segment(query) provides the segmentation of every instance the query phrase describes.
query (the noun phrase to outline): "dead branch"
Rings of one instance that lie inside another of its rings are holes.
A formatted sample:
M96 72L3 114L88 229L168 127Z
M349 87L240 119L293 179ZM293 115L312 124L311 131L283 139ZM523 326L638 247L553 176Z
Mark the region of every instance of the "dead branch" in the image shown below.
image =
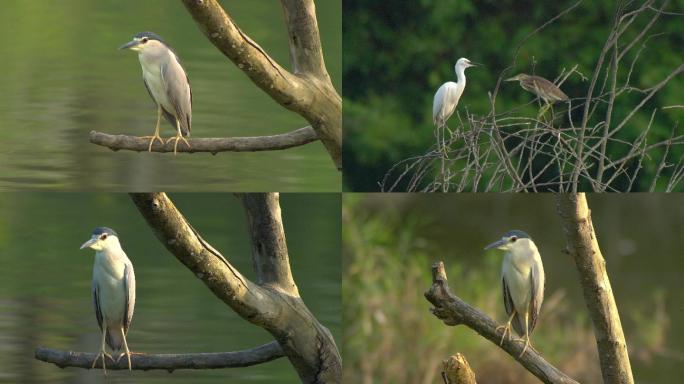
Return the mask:
M444 381L444 384L476 384L476 380L475 375L467 361L463 355L459 353L455 355L451 356L447 359L443 361L443 366L442 377Z
M152 354L133 352L131 356L131 370L151 370L160 369L172 372L179 369L211 369L245 367L263 363L285 356L279 344L275 341L251 349L231 352L172 354ZM43 347L38 347L35 352L35 358L39 360L54 364L61 368L72 367L91 369L96 353L89 353L57 350ZM108 358L106 365L107 370L128 370L128 363L126 359L121 359L118 363ZM102 368L101 358L97 360L96 368Z
M188 138L190 148L182 141L178 142L177 152L194 153L207 152L213 154L221 152L247 152L281 150L304 145L317 140L316 132L309 126L288 133L270 136L221 138ZM123 150L142 152L148 151L150 139L141 137L124 135L113 135L95 131L90 131L90 143L110 148L114 151ZM151 147L152 152L167 153L174 153L174 141L169 141L162 145L158 140Z
M664 0L654 9L655 0L646 0L638 4L618 3L604 45L595 65L590 83L583 97L570 100L565 111L534 117L520 116L520 111L532 102L504 111L496 109L496 100L504 73L517 65L517 53L530 38L578 7L579 2L573 4L529 34L517 46L510 66L502 71L494 88L489 94L490 111L482 116L468 115L466 120L451 118L456 122L453 137L445 139L446 154L432 146L422 154L399 161L388 170L379 184L381 191L461 192L465 191L532 192L544 191L565 192L588 188L598 192L626 192L647 187L639 172L645 168L657 168L654 178L647 183L653 186L663 186L667 192L681 187L682 177L681 167L684 157L674 158L684 146L684 136L675 134L664 140L661 133L651 128L659 112L678 106L655 108L647 127L642 128L637 139L622 133L669 82L684 72L684 65L679 65L655 85L642 89L631 86L630 80L647 42L664 34L657 33L648 34L670 1ZM648 16L648 21L633 32L635 36L622 46L617 39L638 25L634 20L644 15ZM577 65L568 71L564 69L557 79L560 84L576 73L583 82L587 77L576 71ZM630 67L619 65L640 40L644 44L632 54ZM633 102L628 93L634 91L644 94L639 100ZM572 112L581 112L581 121L572 121L577 114ZM636 103L625 111L624 102ZM619 104L622 109L618 116L613 112Z
M626 343L613 293L606 269L606 263L601 253L584 192L579 194L557 194L557 209L565 231L567 240L567 251L574 259L578 270L586 304L594 326L604 383L634 383Z
M488 340L505 351L515 359L526 369L545 383L566 383L579 384L546 361L543 357L534 350L528 349L523 356L519 357L523 348L522 344L506 338L501 346L500 343L503 335L496 330L497 324L485 314L465 302L451 292L448 285L444 264L440 261L432 265L433 286L424 294L428 301L435 306L430 310L435 316L443 321L446 325L453 326L462 324L475 331Z

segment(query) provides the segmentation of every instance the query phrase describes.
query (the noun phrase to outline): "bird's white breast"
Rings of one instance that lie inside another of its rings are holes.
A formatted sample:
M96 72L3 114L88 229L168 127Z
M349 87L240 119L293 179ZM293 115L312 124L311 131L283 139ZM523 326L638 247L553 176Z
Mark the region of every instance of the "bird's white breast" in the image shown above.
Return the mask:
M95 261L93 271L93 280L96 282L100 304L101 311L108 324L119 326L120 321L124 316L126 295L124 283L124 277L125 265L124 261L119 258L114 257L107 252L96 252Z
M513 300L514 306L519 313L526 313L530 302L532 294L531 289L531 267L535 261L534 259L538 252L534 244L530 242L528 247L514 251L510 251L506 252L502 269L502 273L509 287L509 292Z
M161 71L161 62L168 60L175 60L175 58L169 57L165 58L161 56L140 53L139 56L139 60L141 64L144 79L155 100L167 111L175 115L175 110L168 98ZM165 53L162 55L170 55L170 53Z

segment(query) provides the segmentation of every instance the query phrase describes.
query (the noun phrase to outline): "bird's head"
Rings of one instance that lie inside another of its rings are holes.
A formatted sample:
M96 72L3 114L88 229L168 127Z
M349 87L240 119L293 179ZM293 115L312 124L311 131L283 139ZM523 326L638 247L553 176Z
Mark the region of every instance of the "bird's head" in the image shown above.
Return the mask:
M158 51L164 49L170 49L160 36L152 32L141 32L134 36L131 41L121 46L119 49L129 49L141 53Z
M521 73L520 74L504 80L504 81L508 82L513 81L522 81L529 77L527 74Z
M94 230L90 239L81 245L80 249L88 248L92 249L96 251L101 251L116 245L120 247L117 233L113 229L106 227L99 227Z
M455 69L458 73L459 69L463 70L470 67L478 66L479 64L471 62L469 59L465 58L461 58L456 62Z
M511 230L503 235L502 238L488 245L484 250L487 250L495 248L501 250L508 251L512 250L513 251L518 248L527 248L532 240L530 236L526 233L522 231L518 230Z

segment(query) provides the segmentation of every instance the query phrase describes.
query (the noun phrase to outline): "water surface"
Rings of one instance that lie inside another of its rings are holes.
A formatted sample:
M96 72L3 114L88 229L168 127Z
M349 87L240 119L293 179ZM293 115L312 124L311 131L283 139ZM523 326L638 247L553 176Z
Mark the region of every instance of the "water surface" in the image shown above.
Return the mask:
M272 341L271 335L241 318L209 291L205 285L163 248L126 194L57 194L39 193L17 194L1 193L0 198L0 364L0 382L17 383L87 383L104 382L102 371L71 368L64 369L33 359L36 346L87 352L98 352L101 338L92 307L91 282L94 251L78 249L96 226L107 225L118 231L124 249L134 264L137 284L136 307L128 338L130 350L151 353L213 352L246 349ZM335 194L302 195L281 195L281 205L293 275L303 298L314 314L338 338L341 326L340 269L340 197ZM171 198L199 232L248 278L253 279L250 242L242 206L231 194L171 194ZM165 371L110 371L106 382L125 383L151 382L158 383L181 378L194 383L299 383L298 376L285 357L268 363L246 368L192 371L180 370L170 374Z
M0 90L0 190L26 189L127 191L132 190L205 191L340 191L341 178L320 142L288 150L256 153L184 154L154 154L125 151L116 152L88 143L90 130L141 136L153 134L156 119L156 107L143 86L137 53L117 50L136 33L149 30L160 34L178 53L191 81L193 93L193 137L226 137L282 134L307 125L304 119L280 106L257 87L204 37L180 1L156 0L137 1L105 0L22 1L4 0L0 20L0 70L3 75ZM220 3L230 12L239 26L285 67L289 69L288 42L280 3L276 1L224 1ZM318 3L317 13L327 65L337 89L341 89L341 5L333 0ZM165 121L161 127L161 137L172 137L176 131Z

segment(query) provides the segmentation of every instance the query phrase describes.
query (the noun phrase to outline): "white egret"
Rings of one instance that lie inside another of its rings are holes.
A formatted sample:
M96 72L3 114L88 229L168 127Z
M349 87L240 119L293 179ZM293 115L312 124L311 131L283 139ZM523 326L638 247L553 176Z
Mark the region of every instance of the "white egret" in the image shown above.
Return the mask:
M466 58L461 58L456 62L455 69L458 82L449 81L441 85L434 96L433 107L433 122L437 129L436 133L439 147L446 154L446 145L444 142L444 129L448 120L453 114L464 91L466 84L465 69L476 65ZM442 143L439 142L440 128L442 131Z

